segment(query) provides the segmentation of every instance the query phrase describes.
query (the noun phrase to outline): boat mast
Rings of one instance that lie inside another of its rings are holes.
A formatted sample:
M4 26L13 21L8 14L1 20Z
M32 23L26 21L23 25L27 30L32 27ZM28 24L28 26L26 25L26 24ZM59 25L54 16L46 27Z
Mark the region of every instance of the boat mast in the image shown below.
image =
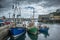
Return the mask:
M18 7L18 12L17 17L19 21L18 21L20 24L21 20L21 7ZM17 5L21 5L22 4L18 1L17 0ZM19 17L20 17L20 18L19 19Z
M34 24L34 19L35 13L35 9L33 7L33 22Z
M16 16L15 12L17 8L17 6L15 6L15 3L12 7L13 11L13 21L15 26L13 27L16 27L16 21L15 16Z
M19 14L17 14L17 20L18 22L21 22L21 7L19 7L18 12L19 10ZM19 15L20 17L20 21L19 20Z
M20 13L19 11L20 21L21 23L21 7L19 7Z
M13 6L13 18L14 20L13 21L15 22L15 12L16 8L14 4Z

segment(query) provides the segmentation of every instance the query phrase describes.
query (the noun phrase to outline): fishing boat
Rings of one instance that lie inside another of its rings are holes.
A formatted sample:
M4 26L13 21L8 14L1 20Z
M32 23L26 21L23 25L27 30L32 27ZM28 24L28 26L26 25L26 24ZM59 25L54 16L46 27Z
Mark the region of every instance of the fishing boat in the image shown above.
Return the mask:
M48 35L49 37L49 31L48 33L49 28L49 26L48 28L45 24L45 26L42 27L41 25L39 28L39 33L42 34L40 33L44 34L45 39Z
M40 30L40 34L43 34L46 39L47 37L48 35L49 37L49 32L48 31L44 31Z
M20 27L16 27L14 28L10 28L10 32L14 39L15 39L22 35L26 32L25 28Z
M41 32L48 32L49 28L50 27L45 26L44 27L40 27L39 30Z
M34 16L35 10L34 9L36 8L30 7L26 7L29 8L33 9L33 15L30 22L29 23L28 28L27 26L27 31L32 34L35 34L33 35L37 34L38 30L34 24Z
M3 15L0 19L0 26L4 26L5 24L6 17L4 16Z
M3 26L4 24L4 22L1 18L0 20L0 26Z
M13 19L14 22L12 24L12 28L10 28L9 32L10 30L10 33L14 39L18 38L19 36L24 34L26 31L26 29L22 26L17 26L16 20L15 17L15 9L14 12L13 17L14 21ZM17 9L17 8L16 7L16 9ZM22 25L23 25L23 24L22 23Z

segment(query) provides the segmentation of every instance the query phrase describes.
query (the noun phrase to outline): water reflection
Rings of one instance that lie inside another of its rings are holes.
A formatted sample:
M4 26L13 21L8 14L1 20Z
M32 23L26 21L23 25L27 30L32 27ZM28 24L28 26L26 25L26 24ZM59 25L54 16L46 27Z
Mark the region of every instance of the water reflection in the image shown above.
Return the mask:
M14 40L25 40L26 36L25 34L24 34L20 36L16 39Z
M38 35L35 35L28 33L27 34L31 40L37 40L38 39Z
M39 26L39 32L40 34L44 34L44 36L46 39L49 35L49 26L45 24L39 23L40 28Z

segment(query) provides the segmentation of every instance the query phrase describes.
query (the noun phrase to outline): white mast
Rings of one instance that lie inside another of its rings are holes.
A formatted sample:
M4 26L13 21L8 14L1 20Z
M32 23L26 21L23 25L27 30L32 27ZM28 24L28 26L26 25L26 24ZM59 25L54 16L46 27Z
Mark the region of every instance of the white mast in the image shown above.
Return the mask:
M33 12L31 13L33 13L32 17L32 21L34 24L34 20L35 12L35 8L31 7L32 10L33 8Z

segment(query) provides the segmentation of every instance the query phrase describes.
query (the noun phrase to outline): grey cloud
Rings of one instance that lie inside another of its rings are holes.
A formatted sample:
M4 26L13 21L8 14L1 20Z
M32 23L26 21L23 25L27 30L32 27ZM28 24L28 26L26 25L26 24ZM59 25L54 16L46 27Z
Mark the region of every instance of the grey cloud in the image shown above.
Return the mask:
M37 3L43 0L0 0L0 11L2 7L3 8L7 8L7 9L11 8L13 4L17 4L18 2L22 4L18 4L20 5L25 4L24 2L26 2L26 4L30 4Z
M0 0L0 6L1 4L3 8L6 8L11 7L12 3L13 5L13 0Z
M53 7L51 6L56 7L60 6L60 0L43 0L47 2L47 3L43 5L46 7Z
M31 4L35 3L35 4L39 3L43 1L47 2L45 3L43 3L39 6L47 7L56 6L60 6L60 0L0 0L0 8L5 7L11 7L12 4L15 3L19 2L20 3L21 1L21 6L24 2L27 2L27 4ZM20 5L20 4L19 4L19 5Z
M4 8L8 9L11 8L14 3L17 4L17 2L21 3L21 6L23 3L23 5L30 4L28 5L32 4L36 4L41 6L45 8L48 7L48 8L51 7L60 7L60 0L0 0L0 13L3 9L3 11L4 11L3 7ZM37 4L42 2L43 2L43 1L47 3ZM2 9L1 11L1 7ZM24 2L25 2L26 3L24 3ZM19 3L19 5L20 5L20 4Z
M21 5L25 2L27 2L27 4L37 3L43 0L0 0L0 8L4 7L5 8L11 7L11 6L14 2L15 4L19 2L20 3L21 1ZM19 5L20 5L20 4L19 3Z
M11 8L12 4L13 4L13 0L0 0L0 13L4 11L7 11L5 10Z
M30 2L33 3L31 2L36 3L37 3L43 0L16 0L19 1L27 1L28 3Z
M0 3L0 8L4 8L3 7Z

